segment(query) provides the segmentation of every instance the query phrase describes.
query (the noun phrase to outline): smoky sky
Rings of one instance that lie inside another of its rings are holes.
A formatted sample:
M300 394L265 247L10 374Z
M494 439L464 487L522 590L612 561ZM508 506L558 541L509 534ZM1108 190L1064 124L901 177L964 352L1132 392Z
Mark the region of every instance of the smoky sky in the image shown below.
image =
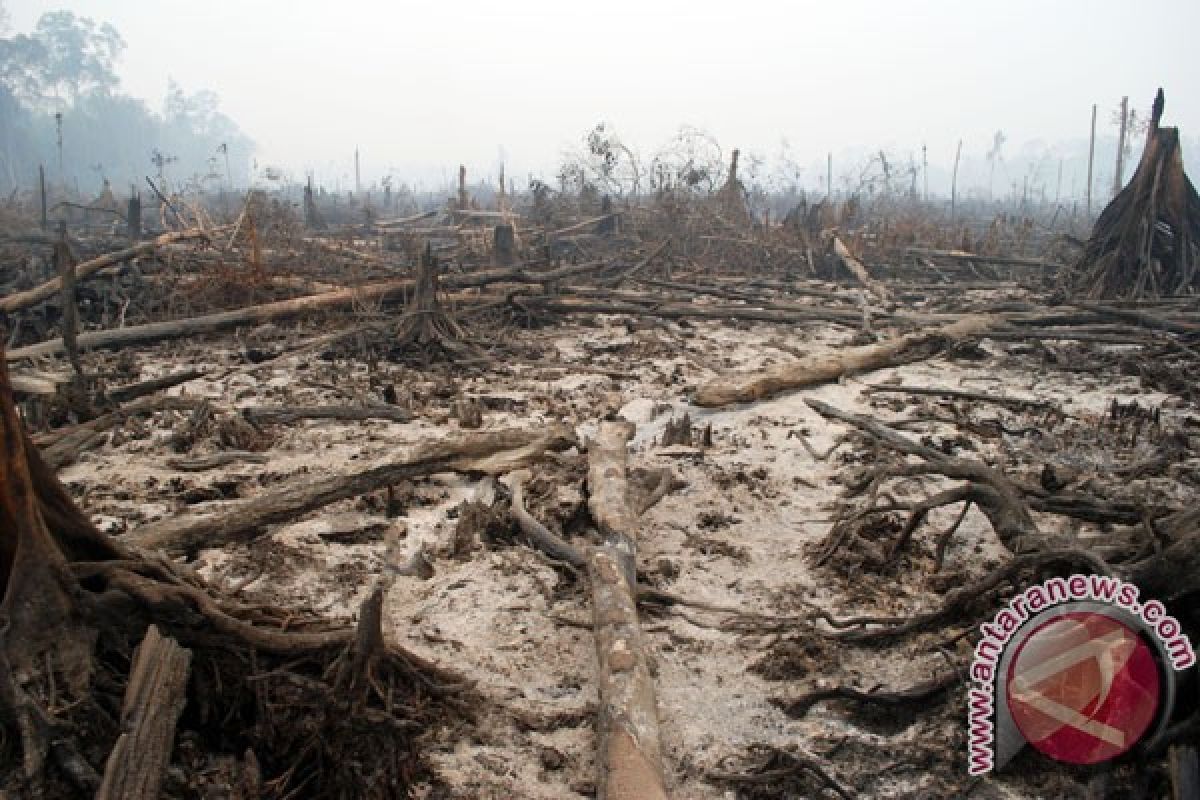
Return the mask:
M772 160L782 153L803 164L823 162L825 152L888 150L908 154L927 145L930 164L948 165L961 138L965 157L981 158L1000 129L1013 142L1087 139L1092 103L1098 103L1101 135L1112 133L1111 113L1125 94L1134 108L1147 109L1158 86L1167 90L1167 122L1200 134L1200 72L1193 53L1200 3L1091 0L752 2L503 2L365 2L361 0L188 0L8 0L12 30L28 31L44 11L64 9L115 25L128 44L119 68L124 90L157 106L171 77L190 91L208 87L220 95L222 108L258 143L258 160L298 175L311 171L327 182L353 180L353 151L360 148L364 181L391 171L408 180L438 183L464 162L478 175L493 174L503 159L509 175L548 174L597 122L607 122L629 146L649 155L685 123L708 131L722 143Z

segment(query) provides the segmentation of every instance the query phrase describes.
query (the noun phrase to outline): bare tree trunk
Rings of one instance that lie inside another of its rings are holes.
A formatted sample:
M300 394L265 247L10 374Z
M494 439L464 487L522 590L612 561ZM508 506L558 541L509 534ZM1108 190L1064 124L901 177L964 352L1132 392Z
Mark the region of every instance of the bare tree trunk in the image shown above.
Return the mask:
M604 544L592 551L588 559L589 575L592 582L595 637L599 664L599 717L600 787L597 796L603 800L661 800L666 798L654 687L648 666L636 610L636 533L638 522L628 500L627 467L627 444L633 434L633 425L623 422L602 422L596 438L589 443L589 510L604 538Z
M875 344L846 348L826 354L814 355L749 373L717 378L698 388L692 401L698 406L717 407L767 399L787 391L821 384L836 380L844 375L861 373L911 360L913 352L929 346L931 355L946 343L978 335L1003 321L1003 317L996 315L969 316L944 327L918 331Z
M1123 187L1124 154L1128 122L1128 97L1124 96L1121 101L1120 112L1120 124L1113 189L1112 193L1114 198L1120 193Z
M1089 220L1091 219L1092 209L1093 171L1095 145L1095 136L1096 126L1097 106L1093 104L1092 111L1087 178L1086 200L1087 204L1087 215Z

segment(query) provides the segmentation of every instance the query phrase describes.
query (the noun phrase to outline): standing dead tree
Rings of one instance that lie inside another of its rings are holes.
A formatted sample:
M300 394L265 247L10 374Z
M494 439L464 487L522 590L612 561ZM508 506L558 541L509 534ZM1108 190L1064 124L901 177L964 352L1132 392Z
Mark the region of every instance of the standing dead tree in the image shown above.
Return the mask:
M1200 286L1200 197L1184 171L1178 127L1159 127L1165 101L1161 88L1155 99L1143 154L1131 181L1102 212L1074 272L1076 292L1092 298L1157 296L1194 291Z

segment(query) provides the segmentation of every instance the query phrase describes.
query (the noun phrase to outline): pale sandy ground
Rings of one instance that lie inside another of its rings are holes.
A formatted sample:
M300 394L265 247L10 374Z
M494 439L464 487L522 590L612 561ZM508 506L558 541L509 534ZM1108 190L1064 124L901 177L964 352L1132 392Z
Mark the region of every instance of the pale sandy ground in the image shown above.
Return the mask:
M613 410L638 425L630 459L634 466L669 466L687 485L646 513L639 554L643 571L663 587L688 599L784 616L814 605L841 615L877 611L894 613L928 606L933 597L919 576L895 582L887 597L856 594L811 566L807 548L827 534L840 488L838 455L819 463L799 444L798 434L823 453L845 429L827 422L803 403L808 396L889 419L902 415L860 393L863 384L895 381L993 391L1057 401L1069 412L1102 412L1114 396L1159 405L1164 397L1139 390L1136 379L1038 373L1032 362L929 360L740 408L715 412L689 407L686 389L718 372L792 358L772 342L807 351L837 345L850 338L849 331L788 329L770 325L668 324L631 333L617 319L599 318L600 327L562 326L521 335L543 343L555 359L578 363L578 375L527 365L510 375L467 378L459 386L467 394L511 397L525 403L519 411L487 411L484 427L535 424L566 417L586 436L599 418ZM351 500L273 530L264 539L201 552L200 571L221 585L242 587L243 597L314 609L329 617L349 619L383 569L389 538L399 542L392 559L401 563L420 542L434 555L434 578L393 577L386 602L387 635L395 642L465 674L499 705L535 713L576 712L578 723L543 732L522 730L492 713L474 736L441 745L434 760L460 798L565 798L592 795L595 771L592 720L595 665L586 588L567 584L543 558L520 546L477 548L466 562L439 555L455 527L450 511L476 490L469 479L447 474L419 483L405 516L388 521L379 510ZM802 720L791 720L769 701L823 681L901 687L930 676L947 665L930 638L884 650L831 650L830 661L802 685L768 681L746 669L765 654L769 638L718 631L719 615L693 609L643 621L655 672L666 763L673 796L687 800L734 797L704 776L757 742L821 752L843 739L887 753L904 744L927 747L961 734L957 717L946 711L890 737L858 728L844 712L821 704ZM236 479L244 496L258 492L264 471L286 481L360 468L444 427L432 422L308 422L282 428L269 463L186 475L167 468L161 440L170 422L162 417L149 426L153 436L87 454L62 476L102 525L119 530L123 519L151 520L172 512L172 478L195 486ZM192 382L185 388L231 408L258 403L352 402L370 394L366 368L291 357L255 375ZM931 796L919 770L862 776L869 763L832 758L830 770L867 798ZM976 573L1002 553L984 518L973 510L959 534L948 565ZM226 358L220 347L171 345L141 358L145 377L183 364L220 365ZM663 424L687 411L699 428L711 423L716 443L705 451L657 446ZM428 389L412 371L386 366L397 385ZM1035 796L993 780L978 796ZM349 544L321 537L334 528L367 531ZM998 457L1032 445L1009 436L993 448ZM965 773L957 739L943 774ZM948 525L957 509L935 512L928 531ZM633 379L619 382L588 370L629 370ZM448 401L436 398L422 414L443 414ZM1008 346L985 341L984 347L999 354ZM706 519L733 519L705 530ZM910 497L929 490L913 484ZM925 432L953 433L945 425ZM687 543L700 534L709 544Z

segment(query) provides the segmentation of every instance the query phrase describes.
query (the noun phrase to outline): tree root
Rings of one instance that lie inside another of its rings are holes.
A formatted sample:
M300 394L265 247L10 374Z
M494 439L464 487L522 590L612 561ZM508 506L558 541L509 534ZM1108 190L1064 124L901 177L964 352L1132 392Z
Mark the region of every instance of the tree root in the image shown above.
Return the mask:
M151 624L192 652L192 673L179 732L202 745L202 758L244 757L263 797L403 797L416 782L434 779L419 742L428 731L473 717L476 693L453 674L384 642L380 617L384 589L377 585L364 606L357 630L338 627L316 618L240 603L211 589L187 569L158 555L144 555L99 532L76 506L24 432L12 402L5 360L0 352L0 742L0 790L35 797L92 795L121 728L115 714L125 693L131 653ZM203 794L201 787L167 785L163 792Z
M956 672L949 672L907 688L896 690L883 690L878 688L866 690L848 686L839 686L809 691L796 698L775 703L791 718L803 717L815 704L831 699L846 699L861 705L874 705L892 707L911 707L919 705L928 708L927 704L939 701L949 690L962 682L962 676Z

